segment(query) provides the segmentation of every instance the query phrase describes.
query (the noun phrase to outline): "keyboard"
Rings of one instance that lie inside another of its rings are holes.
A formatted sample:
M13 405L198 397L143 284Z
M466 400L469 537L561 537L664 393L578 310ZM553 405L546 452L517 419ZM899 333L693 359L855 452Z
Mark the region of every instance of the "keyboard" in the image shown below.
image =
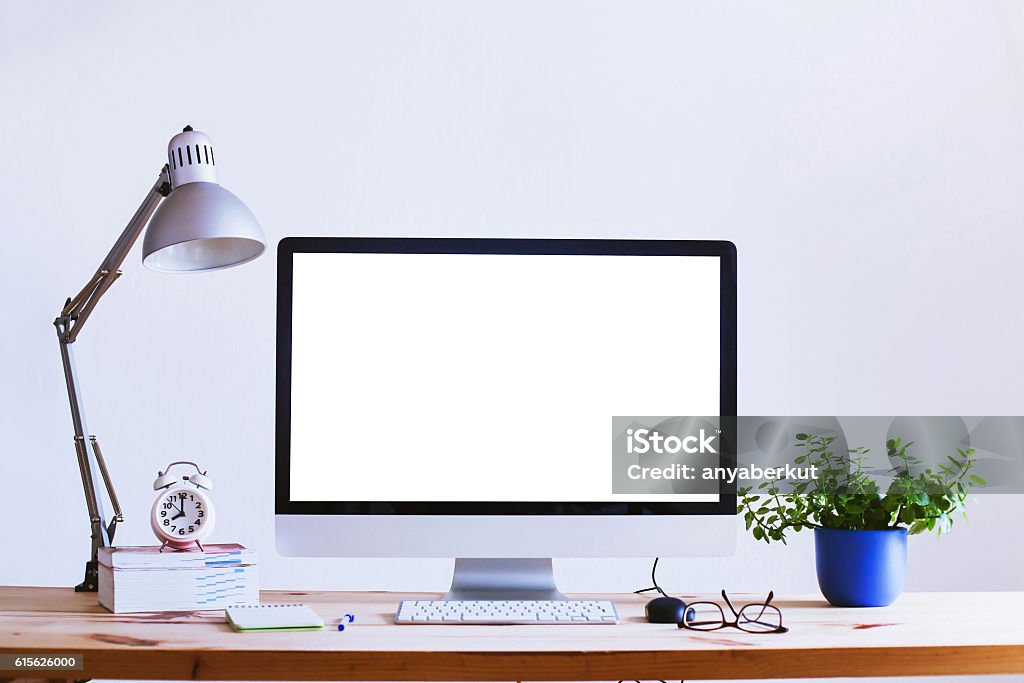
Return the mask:
M400 603L395 618L395 624L617 624L618 618L613 602L605 600L572 600L568 601L534 600L481 600L457 601L405 600Z

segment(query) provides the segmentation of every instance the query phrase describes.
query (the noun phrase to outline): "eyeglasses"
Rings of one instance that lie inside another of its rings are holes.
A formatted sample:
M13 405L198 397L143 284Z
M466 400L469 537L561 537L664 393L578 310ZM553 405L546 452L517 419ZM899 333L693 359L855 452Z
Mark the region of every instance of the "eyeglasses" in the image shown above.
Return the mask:
M770 605L775 593L770 592L764 602L745 605L737 612L724 589L721 594L728 607L735 617L735 621L727 621L722 608L718 603L708 601L693 603L687 606L684 620L678 624L678 628L684 628L699 631L712 631L728 627L733 627L749 633L786 633L789 629L783 626L781 612L777 607Z

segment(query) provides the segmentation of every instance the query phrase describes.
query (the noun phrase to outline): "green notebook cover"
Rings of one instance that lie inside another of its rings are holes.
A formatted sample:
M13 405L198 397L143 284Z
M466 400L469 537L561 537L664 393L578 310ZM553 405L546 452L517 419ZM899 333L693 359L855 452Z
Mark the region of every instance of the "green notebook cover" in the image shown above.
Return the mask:
M281 630L314 630L324 628L324 621L305 604L264 604L252 606L234 606L226 608L225 612L228 622L235 631Z

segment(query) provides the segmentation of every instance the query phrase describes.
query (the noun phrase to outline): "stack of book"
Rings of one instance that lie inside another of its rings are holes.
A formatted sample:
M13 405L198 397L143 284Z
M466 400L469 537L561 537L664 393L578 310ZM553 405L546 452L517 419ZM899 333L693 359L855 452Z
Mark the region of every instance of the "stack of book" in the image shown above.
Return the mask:
M135 612L213 610L235 605L259 605L259 589L256 552L236 544L206 544L203 551L184 551L165 548L161 552L159 546L102 548L99 554L99 601L102 606L115 613Z

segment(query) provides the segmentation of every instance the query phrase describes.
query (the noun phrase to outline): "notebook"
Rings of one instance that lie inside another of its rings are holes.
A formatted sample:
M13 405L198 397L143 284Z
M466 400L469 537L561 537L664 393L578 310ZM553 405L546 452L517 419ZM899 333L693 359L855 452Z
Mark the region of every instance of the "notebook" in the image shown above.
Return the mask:
M236 631L290 629L320 629L324 627L324 621L305 604L263 604L248 606L241 605L227 607L225 611L228 622Z

